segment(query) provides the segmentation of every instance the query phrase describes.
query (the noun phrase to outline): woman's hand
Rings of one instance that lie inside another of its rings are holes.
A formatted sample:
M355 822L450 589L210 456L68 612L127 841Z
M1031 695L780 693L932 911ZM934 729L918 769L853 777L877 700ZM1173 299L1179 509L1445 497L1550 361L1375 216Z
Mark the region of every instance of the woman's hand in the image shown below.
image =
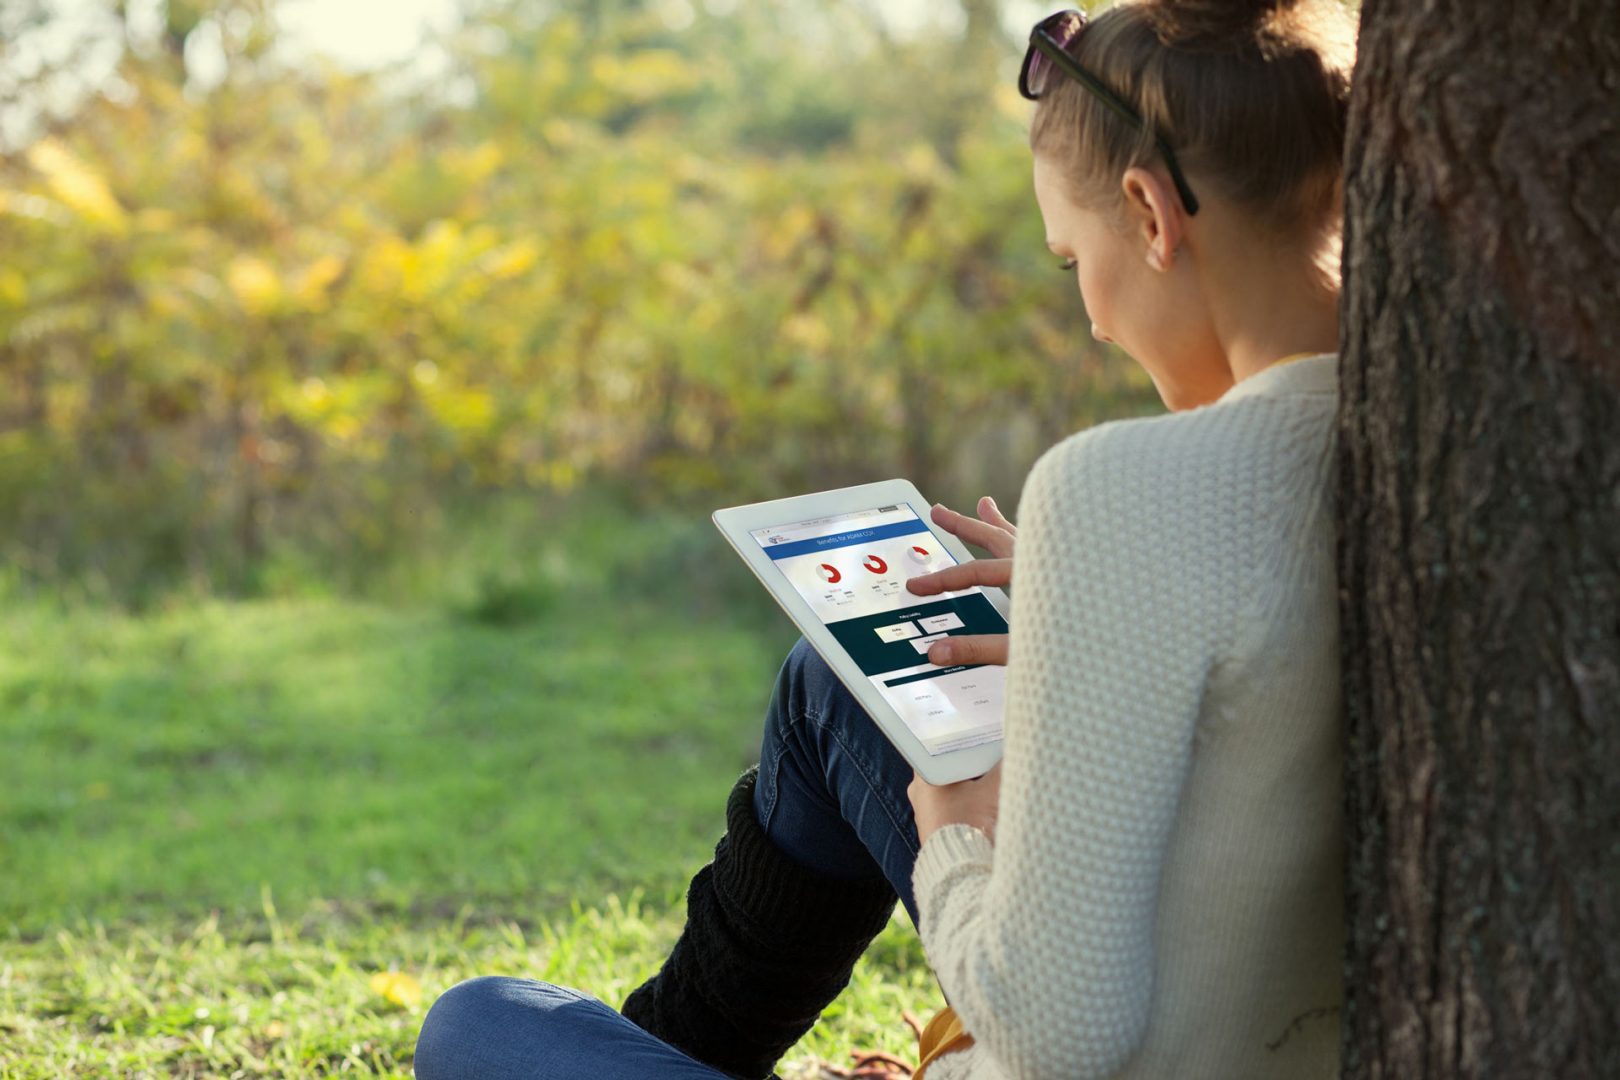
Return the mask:
M975 586L1004 587L1010 584L1012 576L1012 557L1016 540L1016 527L1002 515L993 498L986 496L978 502L979 519L974 519L938 504L931 511L932 520L942 528L968 543L986 549L993 557L987 560L978 560L909 579L906 587L916 595L935 595L941 592L954 592ZM933 644L928 653L929 661L937 665L974 664L1007 664L1008 635L955 635Z
M916 775L908 788L908 796L912 804L920 841L924 842L939 828L948 824L965 824L978 828L993 840L999 799L1000 767L999 761L989 772L977 778L941 786L928 783Z
M977 504L978 519L972 518L936 503L931 512L932 521L964 541L989 551L993 559L1010 559L1013 555L1017 532L1016 527L1002 515L993 497L985 496Z

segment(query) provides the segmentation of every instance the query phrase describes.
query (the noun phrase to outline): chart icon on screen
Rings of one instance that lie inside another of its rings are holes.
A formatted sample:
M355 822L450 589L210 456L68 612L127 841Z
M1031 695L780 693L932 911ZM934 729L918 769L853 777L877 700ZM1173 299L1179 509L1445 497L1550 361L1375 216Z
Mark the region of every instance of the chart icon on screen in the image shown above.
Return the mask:
M914 545L909 549L908 554L913 561L920 564L926 564L931 561L932 555L926 548Z
M818 569L818 574L827 584L835 584L841 581L842 576L836 567L829 564L821 564Z
M888 568L887 563L880 557L876 555L869 555L866 559L863 564L869 571L875 574L883 574L887 572Z

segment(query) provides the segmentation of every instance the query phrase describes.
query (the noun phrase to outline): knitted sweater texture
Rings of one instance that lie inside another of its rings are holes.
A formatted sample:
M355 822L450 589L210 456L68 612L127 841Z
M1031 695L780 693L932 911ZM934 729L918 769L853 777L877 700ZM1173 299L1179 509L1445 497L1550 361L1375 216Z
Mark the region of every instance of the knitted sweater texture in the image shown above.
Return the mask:
M1338 1076L1341 922L1340 702L1332 477L1337 358L1323 355L1265 368L1205 407L1154 418L1107 423L1073 436L1042 456L1024 488L1014 590L1003 772L995 842L968 825L942 827L923 845L914 872L923 943L946 995L976 1043L931 1065L927 1080L1122 1077L1307 1080Z

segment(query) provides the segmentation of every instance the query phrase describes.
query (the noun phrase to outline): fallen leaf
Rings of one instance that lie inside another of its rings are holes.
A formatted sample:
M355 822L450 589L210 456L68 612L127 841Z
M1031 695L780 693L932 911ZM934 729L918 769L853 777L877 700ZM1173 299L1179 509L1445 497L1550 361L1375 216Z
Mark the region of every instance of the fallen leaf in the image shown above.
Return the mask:
M413 1008L420 1004L422 997L422 989L418 980L409 974L391 971L374 973L369 980L371 989L386 1000L396 1005L406 1008Z

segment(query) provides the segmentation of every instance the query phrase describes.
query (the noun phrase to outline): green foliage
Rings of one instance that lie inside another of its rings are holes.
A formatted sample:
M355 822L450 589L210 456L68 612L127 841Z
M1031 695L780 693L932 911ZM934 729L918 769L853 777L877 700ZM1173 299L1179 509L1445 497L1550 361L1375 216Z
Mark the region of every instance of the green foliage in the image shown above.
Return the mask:
M839 14L762 0L676 30L635 5L598 19L592 6L487 3L452 40L454 94L276 60L272 0L170 5L170 36L124 50L117 86L0 164L0 544L31 581L80 581L89 592L144 603L176 588L264 593L275 585L266 563L293 546L316 559L367 566L468 493L616 487L649 501L701 507L882 476L909 475L932 496L963 501L989 491L1010 505L1029 461L1050 442L1098 417L1152 407L1147 380L1091 343L1070 280L1050 272L1029 187L1023 104L998 73L1005 49L934 33L894 42ZM176 50L200 19L225 26L226 77L214 88L187 83Z

